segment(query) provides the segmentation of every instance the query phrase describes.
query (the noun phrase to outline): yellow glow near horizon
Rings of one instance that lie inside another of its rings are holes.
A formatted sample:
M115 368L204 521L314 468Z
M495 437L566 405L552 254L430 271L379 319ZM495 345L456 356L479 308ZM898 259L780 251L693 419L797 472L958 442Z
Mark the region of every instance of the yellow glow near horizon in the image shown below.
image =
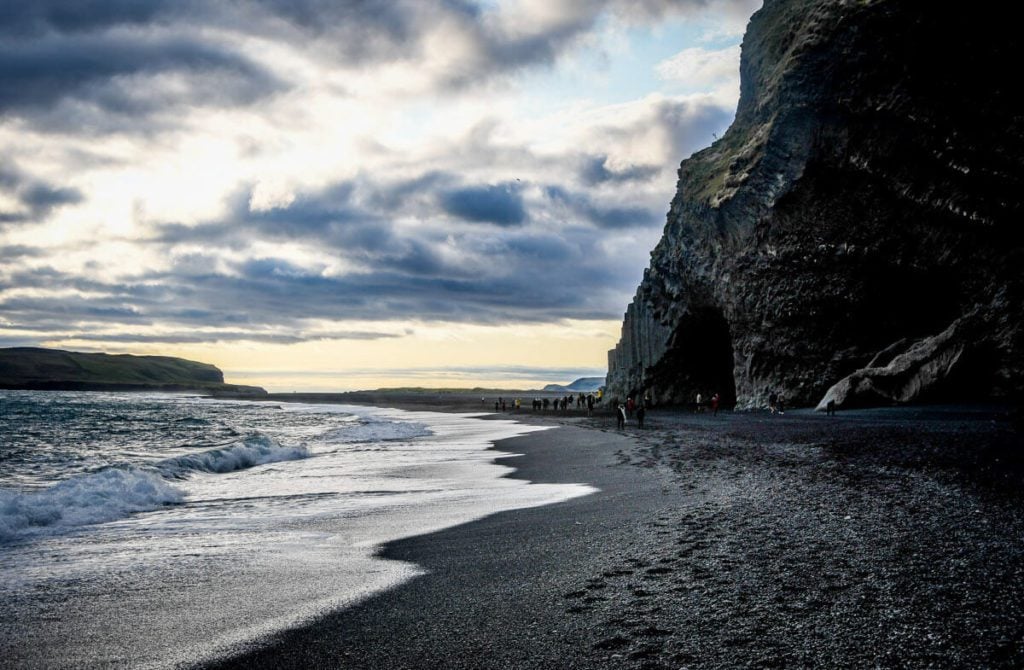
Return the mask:
M102 346L103 351L144 355L168 355L215 364L225 373L226 382L261 386L272 392L309 391L343 391L399 386L415 386L433 388L454 387L535 388L554 381L573 382L540 375L504 374L497 367L593 371L606 369L607 353L619 339L621 321L595 320L552 324L489 326L454 324L414 324L412 334L369 340L324 339L291 344L248 342L183 344L178 345L158 343ZM69 340L46 344L63 348L99 348L95 342Z

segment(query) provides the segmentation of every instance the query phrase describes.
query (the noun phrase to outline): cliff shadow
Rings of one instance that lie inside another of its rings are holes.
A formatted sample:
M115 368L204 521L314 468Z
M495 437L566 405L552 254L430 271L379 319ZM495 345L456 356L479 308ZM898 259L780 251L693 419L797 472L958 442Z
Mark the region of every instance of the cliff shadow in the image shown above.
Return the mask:
M683 404L692 403L698 391L706 400L716 393L720 394L722 407L731 408L736 404L736 388L734 376L734 359L731 333L729 325L721 310L715 306L701 306L690 310L680 321L670 341L670 349L649 376L660 391L659 395Z

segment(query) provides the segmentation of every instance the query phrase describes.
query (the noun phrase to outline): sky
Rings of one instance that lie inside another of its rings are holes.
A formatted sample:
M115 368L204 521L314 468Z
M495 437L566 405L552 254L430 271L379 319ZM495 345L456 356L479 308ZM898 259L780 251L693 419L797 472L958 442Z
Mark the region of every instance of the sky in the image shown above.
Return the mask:
M0 5L0 345L179 356L219 365L229 382L261 385L272 391L341 390L395 386L527 388L606 373L607 351L616 344L624 313L663 229L680 161L713 141L733 121L739 90L739 45L746 23L761 0L174 0L36 0Z

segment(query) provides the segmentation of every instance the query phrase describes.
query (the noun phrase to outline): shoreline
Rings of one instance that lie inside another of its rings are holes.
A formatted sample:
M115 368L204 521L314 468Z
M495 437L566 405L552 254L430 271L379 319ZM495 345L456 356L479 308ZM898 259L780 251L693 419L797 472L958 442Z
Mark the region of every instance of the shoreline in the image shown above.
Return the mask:
M595 494L548 506L499 513L467 524L387 544L378 555L421 565L428 574L309 624L259 640L238 655L203 667L499 668L512 667L642 668L828 665L906 665L1018 667L1024 662L1024 627L1014 613L1024 609L1024 459L1020 437L997 406L901 408L848 412L831 419L806 410L773 417L762 413L724 413L718 417L680 412L651 412L648 431L615 432L608 417L497 413L526 422L571 424L497 443L495 449L523 454L497 461L517 468L510 476L535 481L588 483L601 489Z
M334 612L311 624L273 636L240 655L203 666L213 668L333 666L379 668L461 667L465 668L564 667L566 655L573 655L573 645L563 643L554 622L565 616L565 593L576 590L581 569L596 570L613 557L607 553L626 539L622 532L661 508L662 482L633 468L617 468L618 454L629 448L632 438L581 427L557 426L549 430L497 441L490 450L513 454L495 458L496 463L516 468L506 476L539 484L587 483L600 489L593 494L548 505L501 512L465 524L384 544L377 557L415 564L427 573L351 608Z
M235 463L236 452L202 451L230 464L223 475L215 464L202 474L177 481L180 505L157 504L97 525L88 523L5 544L2 559L5 581L0 603L10 615L0 628L0 648L15 667L91 666L129 663L143 667L180 667L221 657L257 639L336 611L401 582L420 571L417 566L375 558L377 548L389 541L466 523L498 511L542 505L590 493L587 487L534 485L504 477L510 471L490 448L502 438L536 432L538 428L511 421L476 421L456 415L354 407L313 407L313 420L300 418L311 408L276 404L227 410L284 431L314 427L322 447L263 464ZM187 433L222 410L188 398L178 413L153 414L149 402L141 405L146 418L187 417ZM120 491L101 480L96 487L85 473L85 493ZM363 417L360 421L335 423L330 418L356 411ZM333 425L345 427L334 441L323 431ZM365 444L349 450L347 440Z

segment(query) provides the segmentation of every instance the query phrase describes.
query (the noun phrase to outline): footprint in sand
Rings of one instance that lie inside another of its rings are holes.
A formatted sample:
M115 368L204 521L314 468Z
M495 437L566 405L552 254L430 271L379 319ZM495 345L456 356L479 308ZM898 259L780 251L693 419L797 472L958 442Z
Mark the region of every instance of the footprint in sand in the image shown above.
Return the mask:
M632 640L619 635L617 635L601 641L593 645L593 649L604 650L618 650L631 644Z
M662 637L671 635L673 631L656 627L656 626L651 625L637 632L638 634L647 637Z
M602 573L604 577L608 578L631 575L634 574L634 570L624 569L617 569Z
M674 568L662 567L654 567L646 570L646 578L656 578L661 576L667 574L674 572Z

